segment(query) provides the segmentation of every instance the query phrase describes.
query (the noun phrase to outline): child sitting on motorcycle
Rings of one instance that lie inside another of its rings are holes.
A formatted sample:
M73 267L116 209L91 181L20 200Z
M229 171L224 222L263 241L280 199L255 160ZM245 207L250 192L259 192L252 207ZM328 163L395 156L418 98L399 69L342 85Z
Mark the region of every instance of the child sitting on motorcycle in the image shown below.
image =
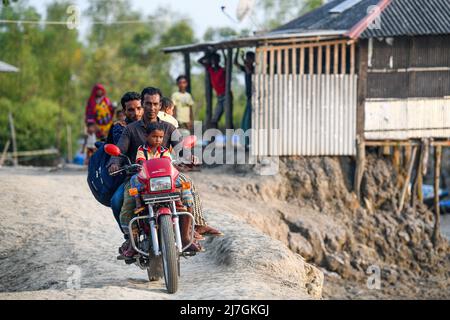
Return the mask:
M139 213L145 208L142 205L139 193L143 190L144 186L138 179L138 173L131 177L129 184L125 185L124 197L124 201L120 215L120 223L125 233L136 238L137 234L137 230L129 230L128 225L134 215ZM164 135L164 127L159 123L151 123L147 128L147 139L146 144L139 147L136 157L136 163L141 164L148 160L158 158L167 158L171 159L171 155L168 149L162 146ZM119 253L126 258L131 258L137 253L132 246L129 239L119 248ZM192 210L193 202L193 196L190 190L183 189L181 197L183 205L187 208L189 212ZM189 221L184 221L182 231L182 238L183 243L190 243L189 227ZM200 245L194 242L189 249L192 251L201 251ZM138 192L131 196L130 189L137 189ZM178 176L176 183L178 185L182 184Z

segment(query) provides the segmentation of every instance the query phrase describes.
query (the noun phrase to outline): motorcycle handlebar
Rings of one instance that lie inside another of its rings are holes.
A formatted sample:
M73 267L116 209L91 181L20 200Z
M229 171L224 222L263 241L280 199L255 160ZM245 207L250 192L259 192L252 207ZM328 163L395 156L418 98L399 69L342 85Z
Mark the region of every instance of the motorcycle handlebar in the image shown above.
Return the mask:
M110 173L111 176L113 176L125 171L127 173L133 174L138 172L142 167L140 164L132 164L130 165L126 165L124 166L120 169L116 171Z
M133 174L139 172L142 167L142 165L138 164L132 164L128 165L125 165L120 169L116 171L110 173L111 177L119 174L124 171L129 174ZM178 159L176 160L172 160L172 165L177 166L191 167L196 166L194 162L183 159Z

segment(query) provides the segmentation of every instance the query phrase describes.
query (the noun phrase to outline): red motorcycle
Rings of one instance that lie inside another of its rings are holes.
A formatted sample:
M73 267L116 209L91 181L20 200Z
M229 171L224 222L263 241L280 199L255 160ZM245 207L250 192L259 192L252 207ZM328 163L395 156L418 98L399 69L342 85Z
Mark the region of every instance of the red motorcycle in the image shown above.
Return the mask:
M181 193L183 189L190 188L189 183L175 184L179 173L175 166L189 166L193 163L182 160L171 160L167 158L159 158L146 161L141 165L132 163L128 157L122 154L119 148L111 143L104 146L105 152L112 156L125 157L129 163L112 174L117 174L124 171L130 175L138 173L138 178L144 186L144 190L130 189L130 194L139 194L146 209L137 214L129 223L129 230L138 229L136 240L133 236L130 237L132 246L139 253L131 260L126 260L127 265L134 263L142 269L147 269L148 276L150 281L155 281L164 276L166 287L169 293L175 293L178 288L178 282L180 274L180 256L193 256L196 252L184 252L194 242L194 217L183 206L181 202ZM183 246L180 229L180 218L184 221L190 221L191 226L190 243ZM191 136L184 139L182 143L184 148L192 148L196 141L195 136ZM190 217L190 219L183 219L183 217Z

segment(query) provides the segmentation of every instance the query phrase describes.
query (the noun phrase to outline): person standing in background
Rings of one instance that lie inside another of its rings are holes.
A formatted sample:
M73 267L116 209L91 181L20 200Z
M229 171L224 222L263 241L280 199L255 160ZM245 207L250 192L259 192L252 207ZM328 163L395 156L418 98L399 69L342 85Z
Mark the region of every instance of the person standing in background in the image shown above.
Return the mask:
M193 127L193 111L194 101L191 95L187 90L188 86L188 80L186 76L180 75L176 80L178 88L178 91L173 93L171 97L172 101L175 106L175 117L177 120L180 128L185 128L191 131Z
M251 128L251 123L252 101L252 75L254 74L255 66L254 68L255 58L255 53L251 51L247 51L244 59L244 55L242 51L242 58L244 65L240 64L238 60L240 49L236 52L234 64L245 74L246 100L246 106L243 117L241 126L244 132Z
M211 85L215 91L217 96L217 103L214 114L211 121L212 128L217 128L221 117L224 112L226 99L225 95L226 87L226 73L224 68L220 66L221 56L215 52L212 53L208 54L198 60L199 63L203 65L206 69L210 76ZM231 92L231 111L233 108L233 96Z
M97 126L97 132L96 134L98 139L105 139L108 135L108 133L111 127L113 122L114 110L110 99L106 96L106 92L104 86L100 84L96 84L92 89L91 94L86 106L85 117L85 121L86 125L91 121L95 122Z

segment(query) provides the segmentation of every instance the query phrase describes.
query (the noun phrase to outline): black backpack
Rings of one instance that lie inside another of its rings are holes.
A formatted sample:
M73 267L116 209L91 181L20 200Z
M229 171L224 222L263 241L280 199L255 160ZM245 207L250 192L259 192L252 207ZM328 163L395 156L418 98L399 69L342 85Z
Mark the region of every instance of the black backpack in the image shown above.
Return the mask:
M110 160L110 156L104 150L104 143L97 142L96 146L98 149L92 156L89 161L87 181L91 191L97 201L106 206L111 207L111 199L114 193L120 185L124 182L126 175L122 174L115 176L110 176L106 166Z

